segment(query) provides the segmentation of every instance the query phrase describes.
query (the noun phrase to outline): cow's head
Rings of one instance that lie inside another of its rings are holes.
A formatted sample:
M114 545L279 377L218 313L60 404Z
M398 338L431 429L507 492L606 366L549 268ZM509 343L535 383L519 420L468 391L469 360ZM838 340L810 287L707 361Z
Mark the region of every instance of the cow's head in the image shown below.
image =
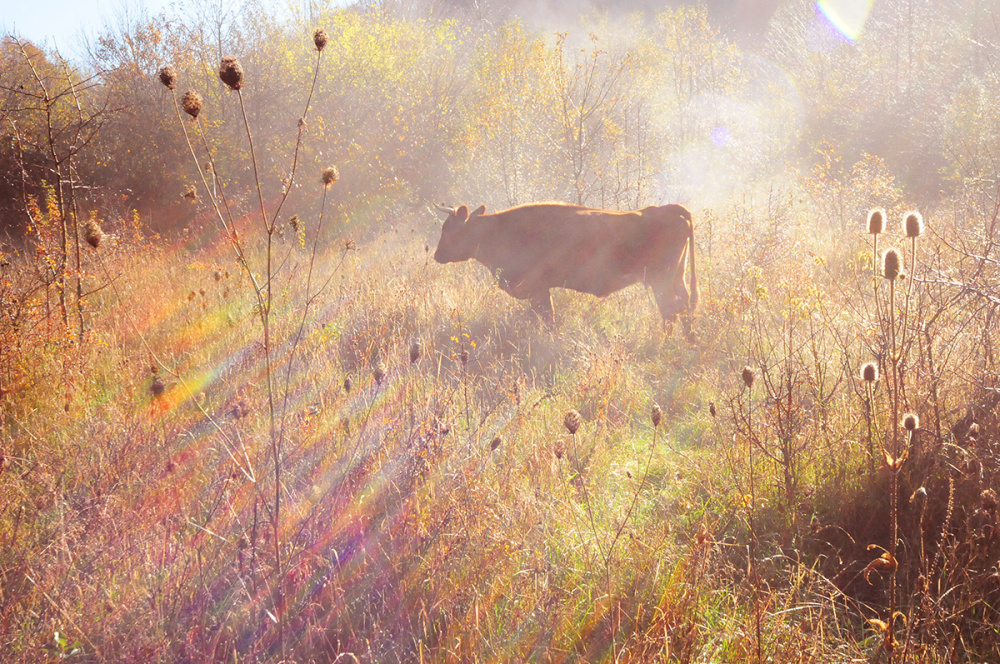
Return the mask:
M449 215L443 224L441 236L434 256L435 260L440 263L457 262L467 260L473 257L480 240L475 233L470 231L469 221L485 213L485 206L481 206L470 213L466 205L462 205L456 208L450 208L438 205L437 210Z

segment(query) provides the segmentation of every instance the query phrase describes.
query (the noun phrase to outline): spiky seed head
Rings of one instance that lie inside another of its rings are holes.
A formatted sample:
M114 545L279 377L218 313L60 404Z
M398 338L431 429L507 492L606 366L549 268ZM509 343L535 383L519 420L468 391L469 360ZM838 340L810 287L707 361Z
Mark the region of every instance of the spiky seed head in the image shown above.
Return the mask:
M876 363L870 362L863 365L861 373L863 380L869 383L872 383L878 380L878 369Z
M154 397L160 397L164 393L165 389L165 385L161 378L155 377L152 382L149 389L151 393Z
M313 38L314 44L317 51L322 52L328 42L328 37L327 32L321 28L314 31Z
M217 282L221 281L222 277L222 275L221 271L217 270L215 270L213 274L213 279Z
M463 367L467 365L469 360L469 352L467 349L463 349L460 354L460 360L463 366Z
M417 362L420 358L422 354L422 345L420 341L416 339L414 339L411 344L409 350L409 356L411 364Z
M298 232L300 227L300 217L296 214L289 217L289 223L294 232Z
M336 183L341 178L338 170L334 165L326 168L322 171L321 180L325 187L329 187Z
M913 413L909 413L904 415L902 422L904 429L908 431L914 431L919 428L919 419L917 415Z
M741 377L744 383L748 388L752 388L753 384L755 380L755 373L753 369L749 366L745 366L741 373Z
M662 420L662 410L659 405L654 403L652 407L651 414L651 420L654 427L658 427Z
M86 222L83 231L85 241L94 249L98 248L104 236L103 232L96 220L91 219Z
M385 376L385 369L384 364L380 361L375 363L373 370L373 376L377 384L381 384Z
M924 229L924 224L922 216L918 211L910 211L904 217L904 229L905 233L908 238L916 238L920 236Z
M176 73L172 66L167 65L160 69L158 73L159 80L167 89L172 90L176 89L177 77Z
M883 274L886 280L895 281L900 276L902 261L898 250L893 248L886 251L883 257Z
M350 376L345 376L343 383L343 388L346 393L350 393L353 386L353 382Z
M238 60L235 56L227 56L221 59L219 74L220 79L232 90L239 90L243 86L244 78L244 72L242 67Z
M203 100L200 94L195 89L189 89L184 94L182 98L182 107L183 111L196 120L203 106Z
M868 221L868 233L870 234L877 235L882 233L884 229L885 217L885 210L876 207L869 212Z
M709 410L711 417L715 418L717 414L716 403L715 405L714 401L710 401L709 404Z
M565 443L561 440L557 440L554 445L553 453L557 459L562 459L565 453Z
M564 425L570 434L576 434L582 422L579 412L574 409L570 409L565 415L564 420Z
M498 435L491 441L490 448L491 451L495 451L502 443L502 437Z

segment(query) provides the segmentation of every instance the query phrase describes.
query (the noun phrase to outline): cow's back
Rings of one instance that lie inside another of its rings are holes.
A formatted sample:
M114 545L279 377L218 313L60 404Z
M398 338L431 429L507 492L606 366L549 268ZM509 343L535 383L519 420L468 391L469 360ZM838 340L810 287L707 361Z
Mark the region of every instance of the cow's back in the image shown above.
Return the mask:
M481 246L477 256L499 279L504 289L517 297L526 297L541 290L553 287L565 287L602 296L641 280L654 278L671 270L680 260L689 231L688 222L676 212L675 206L653 207L634 212L613 212L560 204L535 204L523 206L492 215L485 221Z

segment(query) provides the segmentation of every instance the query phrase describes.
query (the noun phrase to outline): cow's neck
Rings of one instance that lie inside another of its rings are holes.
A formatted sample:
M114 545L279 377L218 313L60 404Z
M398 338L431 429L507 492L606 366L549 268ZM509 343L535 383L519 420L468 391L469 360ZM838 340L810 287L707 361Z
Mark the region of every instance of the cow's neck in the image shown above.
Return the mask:
M488 242L488 233L485 232L486 227L483 216L479 216L467 222L466 229L466 235L470 252L470 257L484 263L482 250L484 242Z

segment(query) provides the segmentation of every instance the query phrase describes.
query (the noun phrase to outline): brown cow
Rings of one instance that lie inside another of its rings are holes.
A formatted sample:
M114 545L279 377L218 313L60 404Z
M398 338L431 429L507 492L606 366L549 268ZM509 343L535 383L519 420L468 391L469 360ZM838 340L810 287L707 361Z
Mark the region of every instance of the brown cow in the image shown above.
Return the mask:
M693 228L690 211L679 205L648 207L632 212L608 211L558 203L527 204L488 215L484 205L470 213L465 205L454 208L438 207L443 212L448 213L434 257L440 264L476 258L498 279L499 287L514 297L529 300L532 308L549 324L555 322L549 288L560 287L593 294L601 297L641 281L652 287L664 322L672 322L679 313L695 311L699 297L694 257ZM684 267L690 246L690 291L685 281ZM689 331L689 323L685 317L685 329Z

